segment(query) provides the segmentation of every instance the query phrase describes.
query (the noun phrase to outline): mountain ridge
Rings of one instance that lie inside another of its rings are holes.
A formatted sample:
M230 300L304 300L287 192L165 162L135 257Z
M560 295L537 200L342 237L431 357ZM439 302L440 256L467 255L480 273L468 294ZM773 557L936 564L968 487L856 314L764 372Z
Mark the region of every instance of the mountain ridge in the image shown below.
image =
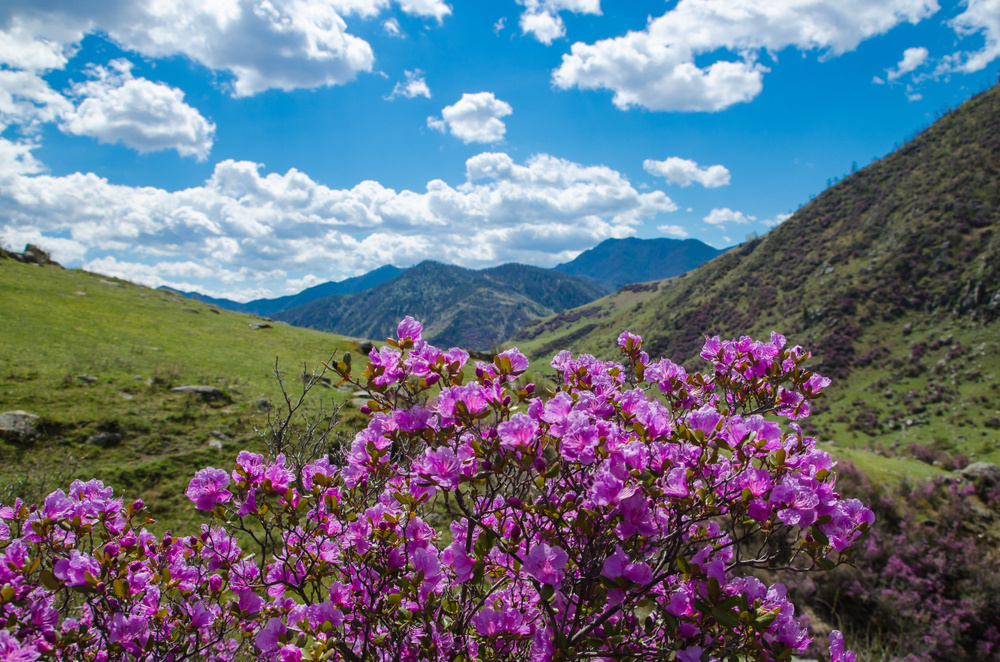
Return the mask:
M432 261L424 261L395 278L359 293L327 297L275 314L274 318L293 325L322 330L334 330L345 335L379 339L392 335L399 320L409 314L425 323L425 337L435 344L454 345L476 350L488 349L530 318L543 316L590 301L607 293L600 285L589 280L540 268L512 263L478 271Z

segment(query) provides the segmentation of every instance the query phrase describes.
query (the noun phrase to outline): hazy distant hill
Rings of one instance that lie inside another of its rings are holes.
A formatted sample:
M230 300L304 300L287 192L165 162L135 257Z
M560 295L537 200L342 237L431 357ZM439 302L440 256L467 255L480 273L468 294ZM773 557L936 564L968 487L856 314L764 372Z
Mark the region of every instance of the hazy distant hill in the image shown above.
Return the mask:
M682 274L719 255L722 251L713 248L696 239L681 240L665 238L651 239L627 238L606 240L592 249L585 251L572 261L558 265L554 269L564 273L592 278L613 290L629 283L638 283L668 278Z
M318 299L337 294L350 294L368 289L397 276L406 270L390 265L386 265L360 276L350 278L337 282L328 282L308 288L296 294L270 299L259 299L242 303L223 298L209 297L196 292L182 292L165 287L161 288L177 292L187 297L216 305L223 309L265 316L271 316L278 312L302 305Z
M625 328L643 334L648 352L695 363L705 334L765 336L774 329L815 352L817 370L836 378L832 408L817 421L838 438L877 440L903 450L915 442L1000 461L1000 347L1000 88L994 88L964 103L900 149L833 186L765 236L738 246L683 276L646 285L628 287L604 299L522 328L510 342L540 358L565 348L614 356L616 336Z
M608 290L596 283L571 275L519 264L512 264L476 271L426 260L391 280L359 293L326 297L273 316L294 325L335 332L350 336L383 339L393 334L400 319L406 315L411 315L425 324L425 336L437 345L484 350L507 337L519 326L533 318L544 316L586 303L606 294Z

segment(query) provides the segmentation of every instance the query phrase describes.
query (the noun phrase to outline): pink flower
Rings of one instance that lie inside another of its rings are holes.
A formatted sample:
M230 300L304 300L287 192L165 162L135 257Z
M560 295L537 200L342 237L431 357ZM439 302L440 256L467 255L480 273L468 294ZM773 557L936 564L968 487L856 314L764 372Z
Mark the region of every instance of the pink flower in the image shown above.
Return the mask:
M839 630L833 630L829 636L829 646L830 662L855 662L856 658L856 653L849 651L845 651L845 646L842 634Z
M31 662L39 658L42 654L32 645L22 645L18 640L5 629L0 630L0 658L6 662Z
M622 577L635 584L644 585L652 581L652 572L650 566L643 562L630 562L628 557L619 544L614 554L607 558L602 568L601 574L610 579Z
M615 531L622 539L626 539L637 533L641 535L654 535L657 531L652 513L649 509L647 498L641 491L620 503L620 513L623 521L617 525Z
M465 551L464 545L455 540L441 553L441 559L446 565L451 567L455 574L455 581L459 583L463 583L470 580L474 573L475 561Z
M441 566L436 551L422 548L418 548L412 553L411 561L414 568L414 574L423 573L423 582L419 590L419 595L422 600L426 599L430 592L438 592L442 581Z
M706 405L698 410L690 413L687 418L687 424L696 430L700 430L707 436L711 435L715 430L718 423L722 420L722 416L712 407Z
M189 499L194 502L197 509L208 511L212 510L216 504L227 502L232 498L232 493L224 488L230 483L230 478L226 471L208 467L197 472L185 492Z
M264 470L264 459L262 455L243 450L238 453L236 464L244 470L250 483L256 483L262 478ZM232 478L237 481L241 480L240 474L236 469L232 473Z
M472 623L480 635L486 637L493 637L506 632L519 633L522 629L523 615L518 609L496 610L486 607L472 617Z
M100 564L93 558L73 548L68 559L64 558L55 562L53 569L54 575L59 579L65 581L68 586L86 585L88 581L86 577L88 573L96 579L100 574Z
M523 413L517 413L512 416L510 420L500 423L497 429L502 446L513 449L526 450L532 445L539 428L538 424L527 415Z
M641 337L628 331L623 331L618 338L618 345L621 349L626 351L637 350L641 347L642 341Z
M438 486L444 489L453 490L459 486L461 474L461 463L453 451L446 447L441 447L434 450L427 449L423 457L412 465L413 474L417 476L425 476L433 481ZM428 481L418 479L416 483L426 485Z
M257 634L254 641L257 647L265 653L276 651L281 645L279 637L287 633L287 629L280 619L276 618L270 618L266 624Z
M267 466L263 475L263 479L271 482L271 489L275 492L280 494L286 492L291 482L295 477L292 471L285 467L285 458L284 454L279 454L275 459L273 463Z
M513 348L496 355L495 362L503 367L505 358L509 364L510 368L508 372L516 374L524 372L529 366L528 360L517 348Z
M373 348L369 354L369 358L373 371L382 368L381 373L376 376L372 381L377 385L388 385L398 380L405 374L400 364L402 354L399 350L390 346L385 346L380 348Z
M558 587L564 575L564 569L568 560L568 555L560 546L551 546L541 543L533 546L522 564L526 573L541 583Z
M404 340L408 338L415 342L421 340L421 336L423 328L422 324L418 322L411 316L407 315L399 324L397 328L397 336L399 340Z
M393 422L399 430L409 433L416 432L429 427L433 427L431 419L433 415L430 411L418 405L414 405L411 409L397 410L393 415Z

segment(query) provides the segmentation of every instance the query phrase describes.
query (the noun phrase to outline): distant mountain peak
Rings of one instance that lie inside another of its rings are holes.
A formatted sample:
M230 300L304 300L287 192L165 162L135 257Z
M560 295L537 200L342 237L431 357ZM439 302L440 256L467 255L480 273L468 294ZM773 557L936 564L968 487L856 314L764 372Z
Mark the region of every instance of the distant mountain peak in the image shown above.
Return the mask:
M668 278L682 274L719 255L722 251L713 248L696 239L681 240L668 238L643 239L630 237L619 239L611 238L582 253L572 261L555 266L555 270L574 275L589 277L612 289L617 289L624 285Z

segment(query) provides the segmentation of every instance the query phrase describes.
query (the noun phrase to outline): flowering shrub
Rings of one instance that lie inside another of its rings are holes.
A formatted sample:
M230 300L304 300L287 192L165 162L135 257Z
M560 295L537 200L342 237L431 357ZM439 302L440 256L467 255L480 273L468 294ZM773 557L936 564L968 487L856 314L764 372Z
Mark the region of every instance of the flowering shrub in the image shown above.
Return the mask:
M356 435L341 464L325 456L305 462L241 451L231 472L210 467L197 471L186 492L196 508L213 513L199 535L155 537L146 530L143 503L126 504L98 481L74 483L68 495L56 490L40 507L17 503L1 510L0 651L7 660L231 660L249 656L263 660L682 660L784 659L808 645L810 636L781 584L765 585L751 571L802 562L826 570L849 560L853 546L874 520L870 509L834 491L833 463L797 425L829 380L801 368L810 355L774 333L768 342L707 340L701 355L714 366L709 374L690 373L668 360L650 360L638 335L621 334L622 364L562 352L552 361L560 386L545 397L515 382L529 362L516 348L467 368L468 354L455 348L444 353L421 340L422 325L407 317L388 346L371 351L364 374L354 375L349 357L329 367L370 394L368 426ZM852 661L837 632L828 648L833 661ZM430 526L444 515L451 524L447 533Z
M977 499L971 484L939 479L900 492L895 499L886 497L874 499L879 523L855 555L857 568L843 574L839 571L820 577L788 576L790 592L797 599L811 604L818 612L858 633L870 633L898 659L907 662L930 662L934 660L981 662L1000 660L1000 560L995 532L991 535L990 526L1000 509L987 492L983 504ZM879 491L864 475L849 465L840 469L843 491L871 495Z

